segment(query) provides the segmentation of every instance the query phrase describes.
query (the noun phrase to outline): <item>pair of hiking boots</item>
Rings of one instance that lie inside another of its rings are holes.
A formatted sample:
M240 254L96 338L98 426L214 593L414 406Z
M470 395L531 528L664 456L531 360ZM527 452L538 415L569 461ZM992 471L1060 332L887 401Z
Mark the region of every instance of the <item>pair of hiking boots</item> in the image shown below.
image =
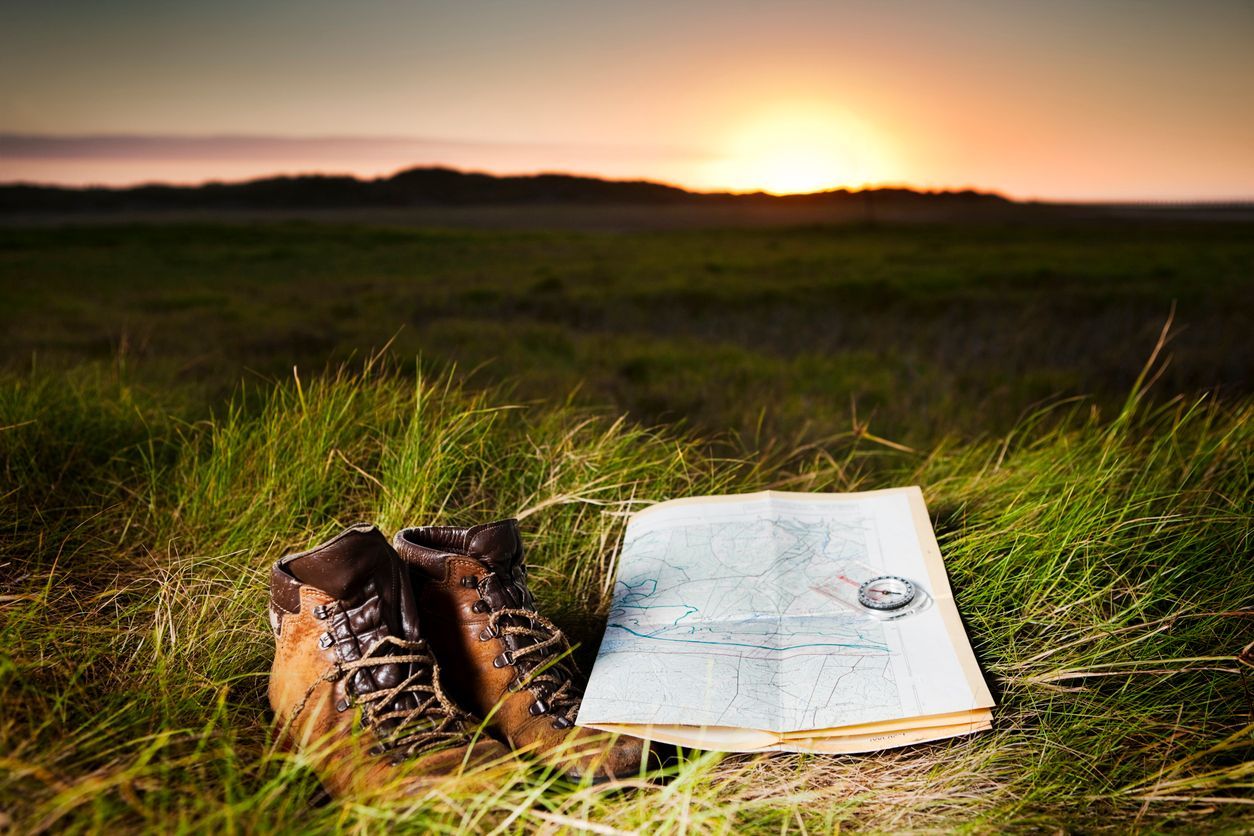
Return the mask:
M331 796L361 798L383 786L415 788L507 758L508 748L529 752L571 777L601 780L637 773L644 750L643 741L574 727L583 687L563 633L537 612L528 585L522 545L515 520L506 520L468 528L426 527L404 529L391 542L373 525L357 525L308 551L284 556L271 572L270 617L277 644L268 693L285 747L305 752Z

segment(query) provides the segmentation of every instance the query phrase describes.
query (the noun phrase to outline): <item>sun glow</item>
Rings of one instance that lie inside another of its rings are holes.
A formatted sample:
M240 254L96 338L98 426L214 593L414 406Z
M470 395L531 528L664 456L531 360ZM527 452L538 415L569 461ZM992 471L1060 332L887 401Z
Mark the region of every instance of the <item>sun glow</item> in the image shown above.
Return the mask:
M839 188L856 188L890 180L892 166L886 143L860 120L820 103L780 105L757 115L728 132L730 139L723 154L706 165L700 176L706 187L742 192L762 191L774 194L797 194Z

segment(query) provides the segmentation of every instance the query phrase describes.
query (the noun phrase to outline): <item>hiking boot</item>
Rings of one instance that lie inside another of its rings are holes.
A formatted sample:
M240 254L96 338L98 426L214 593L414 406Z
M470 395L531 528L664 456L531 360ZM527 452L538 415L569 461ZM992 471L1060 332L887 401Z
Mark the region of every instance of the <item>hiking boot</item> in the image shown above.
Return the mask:
M277 719L283 746L308 754L325 788L333 796L358 798L421 789L440 779L508 755L504 747L482 734L475 740L476 720L452 702L442 688L440 669L419 630L418 615L407 573L383 534L374 526L357 525L309 551L285 556L272 567L269 614L277 642L268 697Z
M582 697L583 680L570 654L570 647L562 631L537 612L527 584L523 549L515 519L466 528L444 527L409 528L398 533L392 543L403 560L415 569L413 574L420 616L429 627L429 638L448 675L448 688L462 703L486 718L489 726L515 748L534 752L573 778L589 774L598 780L635 774L640 768L644 741L629 737L610 738L602 732L573 727Z

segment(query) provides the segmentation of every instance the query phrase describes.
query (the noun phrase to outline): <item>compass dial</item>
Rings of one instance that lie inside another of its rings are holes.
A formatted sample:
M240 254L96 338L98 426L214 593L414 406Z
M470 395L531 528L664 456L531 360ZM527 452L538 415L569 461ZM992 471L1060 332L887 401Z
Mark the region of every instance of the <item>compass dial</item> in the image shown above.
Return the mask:
M868 580L861 585L858 591L858 601L865 608L880 611L891 611L900 609L908 605L915 599L916 589L912 582L899 576L883 575Z

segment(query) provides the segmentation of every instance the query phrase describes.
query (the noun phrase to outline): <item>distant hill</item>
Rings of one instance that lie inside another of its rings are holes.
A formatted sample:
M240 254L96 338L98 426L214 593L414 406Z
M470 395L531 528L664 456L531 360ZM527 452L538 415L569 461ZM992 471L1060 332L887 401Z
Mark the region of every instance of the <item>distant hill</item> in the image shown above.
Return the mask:
M145 185L127 188L73 188L24 184L0 184L0 214L93 213L181 210L265 210L552 205L644 206L649 205L769 204L814 205L863 202L869 197L886 204L1008 205L1012 202L998 195L971 191L922 192L906 189L881 189L856 193L844 189L805 195L779 197L763 194L698 193L647 181L619 181L559 174L500 176L435 167L406 169L392 176L374 179L321 175L273 177L234 183L210 183L198 186Z

